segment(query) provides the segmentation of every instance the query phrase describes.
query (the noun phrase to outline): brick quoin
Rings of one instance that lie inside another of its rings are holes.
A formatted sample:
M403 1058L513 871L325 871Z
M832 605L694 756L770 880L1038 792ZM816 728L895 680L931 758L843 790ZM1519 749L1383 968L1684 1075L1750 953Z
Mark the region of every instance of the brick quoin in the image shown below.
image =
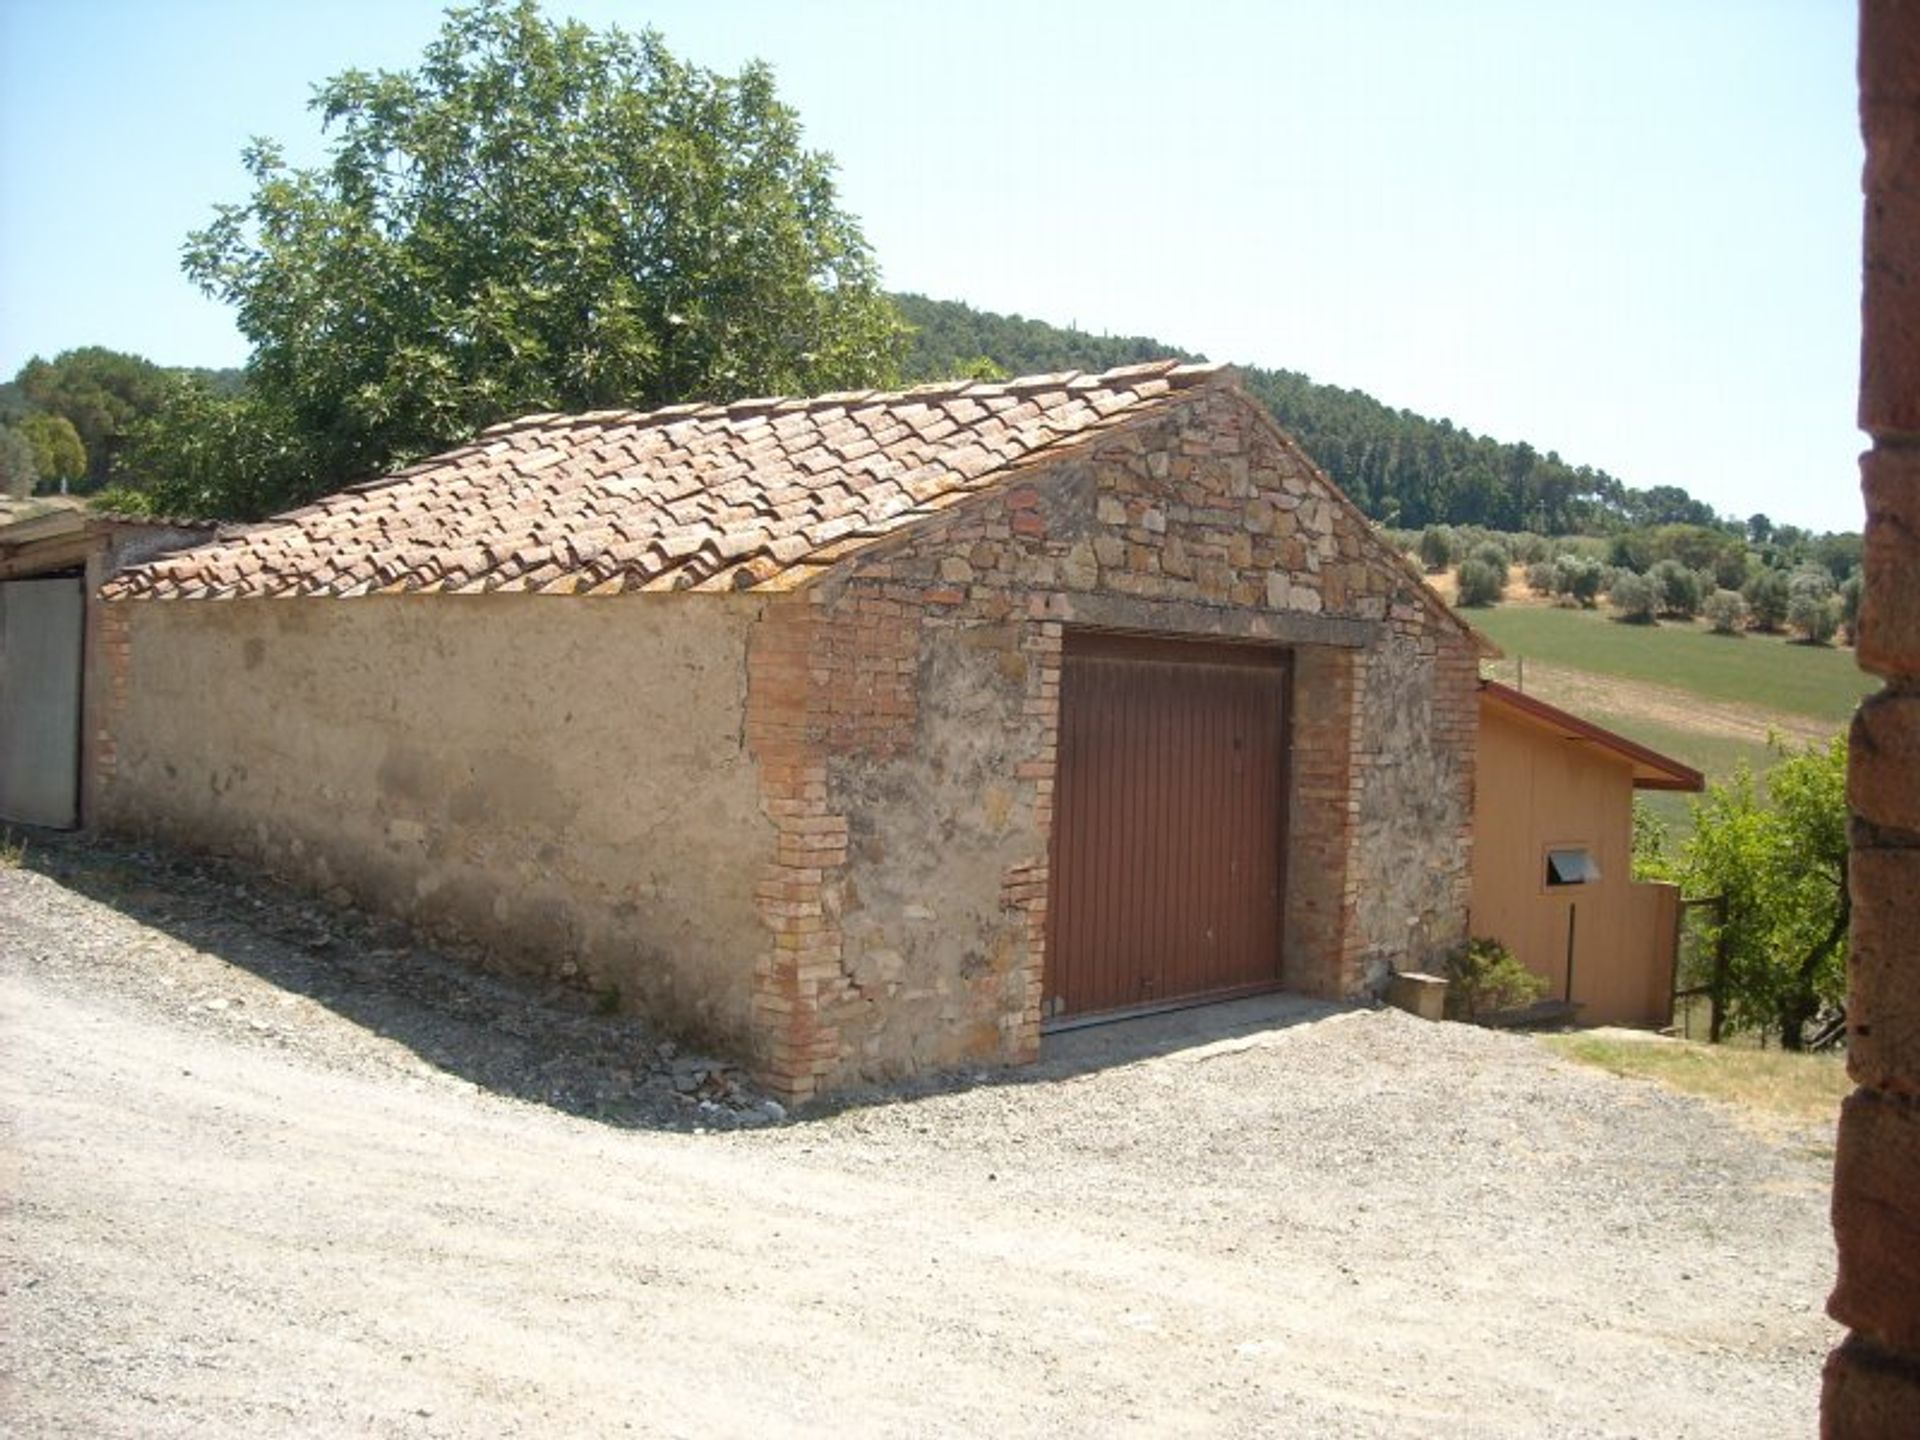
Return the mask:
M1862 0L1859 51L1861 125L1866 146L1860 423L1873 439L1861 467L1866 510L1865 575L1857 657L1886 683L1855 715L1850 751L1852 937L1849 970L1849 1072L1858 1087L1843 1106L1836 1149L1832 1216L1839 1266L1828 1312L1851 1331L1826 1362L1822 1400L1822 1434L1844 1440L1913 1435L1920 1427L1920 1000L1920 749L1920 5L1908 0Z

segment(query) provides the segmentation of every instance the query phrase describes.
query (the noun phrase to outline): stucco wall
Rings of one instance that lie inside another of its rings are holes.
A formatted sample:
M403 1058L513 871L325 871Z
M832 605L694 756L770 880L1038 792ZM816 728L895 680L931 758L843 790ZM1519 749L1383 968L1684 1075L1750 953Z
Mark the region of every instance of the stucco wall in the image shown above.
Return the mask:
M490 955L516 967L605 987L688 1032L750 1051L750 970L766 941L752 891L772 840L742 738L746 634L760 603L726 596L589 598L495 595L304 600L115 602L110 604L111 762L100 779L97 816L104 825L245 856L322 892L332 891L440 934L482 942Z
M1632 765L1623 759L1538 729L1488 704L1481 716L1472 894L1472 931L1502 941L1527 968L1549 984L1548 997L1566 998L1569 909L1575 907L1573 995L1585 1023L1641 1025L1668 1024L1675 896L1671 887L1634 884L1631 875ZM1599 865L1600 880L1576 888L1550 889L1545 885L1545 850L1550 846L1584 846Z

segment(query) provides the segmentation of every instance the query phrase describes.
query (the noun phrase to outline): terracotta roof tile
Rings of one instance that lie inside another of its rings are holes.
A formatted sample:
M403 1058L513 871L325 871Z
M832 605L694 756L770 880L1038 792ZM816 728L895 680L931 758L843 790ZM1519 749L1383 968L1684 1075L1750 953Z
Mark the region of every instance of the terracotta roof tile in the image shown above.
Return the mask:
M368 480L259 525L230 528L215 542L127 572L106 587L113 596L171 598L513 590L560 594L785 585L1042 457L1151 412L1222 375L1222 367L1156 362L1090 375L1069 372L1007 381L941 383L892 394L858 391L801 399L775 397L653 411L531 415L487 429L475 441L391 475Z

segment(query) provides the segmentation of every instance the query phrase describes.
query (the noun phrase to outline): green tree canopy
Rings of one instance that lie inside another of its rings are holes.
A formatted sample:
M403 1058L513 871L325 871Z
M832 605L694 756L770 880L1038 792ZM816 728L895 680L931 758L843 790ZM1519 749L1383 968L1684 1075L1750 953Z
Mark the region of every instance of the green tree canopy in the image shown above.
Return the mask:
M186 271L209 294L232 304L252 348L246 393L225 401L203 386L180 392L180 411L150 433L142 459L164 507L246 513L300 499L448 446L497 420L532 411L652 406L763 393L812 393L884 382L892 377L901 332L857 223L839 207L828 156L802 148L796 114L776 98L771 71L757 63L726 77L678 61L656 35L546 21L532 0L488 0L453 12L414 70L344 73L318 87L313 103L332 138L330 163L315 169L290 168L276 145L259 140L244 153L255 191L189 239ZM233 459L179 467L186 423L207 423L210 405L227 411L216 429L250 432Z
M35 465L32 444L12 426L0 426L0 493L12 498L24 498L32 495L38 476Z
M1790 598L1788 575L1777 569L1762 569L1754 573L1742 587L1742 594L1748 606L1754 628L1771 634L1787 619Z
M88 456L75 426L64 417L44 411L37 411L24 416L14 428L32 449L34 467L40 481L57 485L74 482L87 475Z
M66 419L76 433L86 456L86 489L97 488L108 479L132 429L161 408L172 382L164 370L142 357L95 345L59 353L51 362L36 356L23 366L14 382L30 408Z
M1734 1028L1777 1032L1786 1048L1803 1048L1806 1029L1822 1005L1840 1001L1845 991L1845 943L1849 922L1845 739L1837 735L1827 746L1781 751L1782 758L1766 775L1764 796L1744 764L1728 782L1714 785L1693 807L1695 828L1680 857L1679 872L1690 895L1726 897L1725 941L1729 960L1730 989L1726 1009Z

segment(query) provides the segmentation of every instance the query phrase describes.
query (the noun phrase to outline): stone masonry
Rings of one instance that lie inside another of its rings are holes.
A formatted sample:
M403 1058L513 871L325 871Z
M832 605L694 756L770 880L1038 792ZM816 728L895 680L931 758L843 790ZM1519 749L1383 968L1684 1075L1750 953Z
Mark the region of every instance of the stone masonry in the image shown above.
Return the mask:
M1860 422L1874 441L1863 461L1866 579L1857 650L1860 663L1887 683L1855 716L1850 751L1852 938L1849 978L1849 1071L1858 1086L1843 1106L1836 1152L1833 1213L1840 1272L1828 1309L1851 1333L1826 1364L1822 1432L1835 1437L1905 1436L1920 1428L1920 5L1908 0L1862 0L1859 62L1861 114L1867 154Z
M105 707L93 773L101 823L247 856L307 885L473 944L493 960L585 984L748 1059L790 1100L934 1069L1032 1060L1050 1004L1046 959L1062 658L1080 630L1262 644L1291 654L1281 984L1325 998L1380 993L1393 969L1426 969L1465 934L1480 641L1219 368L1159 362L1109 372L666 410L524 418L454 450L108 585L92 662Z
M755 1001L772 1037L767 1078L795 1099L864 1079L965 1062L1017 1063L1036 1056L1044 1004L1047 884L1062 642L1073 625L1290 645L1296 668L1284 978L1291 989L1334 998L1378 991L1392 967L1420 968L1464 935L1478 652L1474 638L1370 532L1364 520L1238 390L1222 387L1063 459L1031 466L1013 481L889 542L863 548L768 613L750 658L748 735L781 848L759 892L774 946L756 975Z

